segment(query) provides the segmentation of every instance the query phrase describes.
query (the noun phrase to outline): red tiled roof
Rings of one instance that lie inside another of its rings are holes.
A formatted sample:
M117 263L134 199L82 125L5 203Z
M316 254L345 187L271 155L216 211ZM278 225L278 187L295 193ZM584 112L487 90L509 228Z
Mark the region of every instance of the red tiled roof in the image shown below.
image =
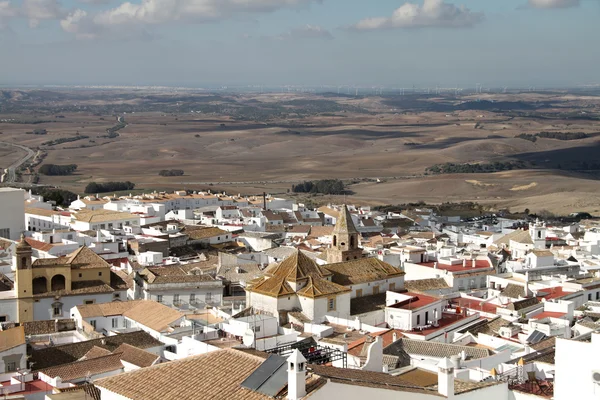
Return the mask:
M26 237L25 240L31 247L37 250L46 252L53 248L55 244L51 244L40 241L38 241L28 237Z
M468 259L465 267L462 263L453 265L444 264L437 262L437 269L441 270L445 270L451 272L468 272L468 271L492 268L489 260L476 260L475 267L472 267L472 261ZM419 263L418 265L434 268L434 262L425 262L423 263Z
M532 317L530 318L533 319L542 319L551 317L554 318L561 318L567 315L566 314L566 313L559 312L555 312L545 311Z
M560 298L575 293L573 292L568 292L564 291L562 287L552 287L554 288L550 288L542 290L537 292L537 297L541 299L542 298L548 300Z
M495 314L498 307L502 308L502 306L486 302L482 299L482 300L460 298L454 303L458 306L462 308L467 308L476 311L481 311L487 313Z
M376 332L369 335L376 337L381 336L383 340L383 348L387 347L393 343L393 334L396 333L396 338L397 340L403 337L401 330L395 329L390 329L386 331ZM359 357L363 348L367 338L366 336L362 338L350 343L348 347L348 353L355 356Z
M415 330L408 332L411 334L416 334L426 336L438 331L443 331L449 326L454 324L459 321L471 317L462 314L448 313L442 313L442 318L438 322L438 326L436 327L433 326L429 328L415 331ZM481 318L481 320L485 320L485 318Z
M435 302L440 301L438 298L421 294L410 292L406 292L402 295L411 296L413 299L408 299L395 304L390 306L390 307L408 310L414 310L431 304Z

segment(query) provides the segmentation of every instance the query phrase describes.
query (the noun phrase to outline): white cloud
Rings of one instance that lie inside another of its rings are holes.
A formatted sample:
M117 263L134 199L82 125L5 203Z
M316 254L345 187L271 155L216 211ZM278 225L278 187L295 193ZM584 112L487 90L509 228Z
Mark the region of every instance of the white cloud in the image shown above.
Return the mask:
M528 6L532 8L546 9L553 8L564 8L575 7L580 5L580 0L528 0Z
M350 28L357 30L375 30L380 29L403 28L442 27L453 28L471 27L484 20L484 14L480 12L474 12L463 6L457 6L453 4L447 3L443 0L424 0L423 5L407 2L394 11L391 17L379 17L363 19Z
M302 6L314 2L314 0L142 0L141 3L134 3L126 2L117 7L99 14L95 19L96 23L107 25L115 25L133 23L155 24L180 21L189 22L214 20L228 17L236 13L259 12L271 12L281 8Z
M125 2L114 8L93 15L83 14L77 10L61 21L62 29L81 37L92 37L101 34L108 34L132 32L143 32L146 37L148 33L143 26L172 23L189 23L213 21L227 18L237 14L263 12L271 12L284 8L295 8L305 6L323 0L143 0L139 3ZM86 1L103 1L101 0L82 0Z
M33 28L38 26L40 20L61 19L66 13L61 7L57 0L23 0L21 11L22 15L29 20L29 25Z

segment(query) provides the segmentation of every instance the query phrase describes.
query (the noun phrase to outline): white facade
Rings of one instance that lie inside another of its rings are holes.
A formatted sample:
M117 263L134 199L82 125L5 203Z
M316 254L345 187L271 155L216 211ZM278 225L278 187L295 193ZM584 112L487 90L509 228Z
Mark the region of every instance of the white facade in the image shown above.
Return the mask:
M25 232L24 215L24 207L25 191L21 189L11 188L0 188L0 237L1 237L13 240L18 240L22 232Z
M565 339L556 339L555 369L554 400L569 400L575 397L579 400L597 400L600 395L600 364L598 360L600 359L600 334L594 333L591 338L591 342L584 342Z

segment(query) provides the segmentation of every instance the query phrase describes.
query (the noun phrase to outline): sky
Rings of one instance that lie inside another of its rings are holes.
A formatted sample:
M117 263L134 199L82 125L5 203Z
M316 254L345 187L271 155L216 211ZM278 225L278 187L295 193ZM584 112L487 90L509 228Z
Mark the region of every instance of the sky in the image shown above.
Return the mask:
M0 85L52 84L65 85L171 85L200 87L204 85L333 85L410 87L414 86L473 87L479 82L487 87L557 87L600 84L600 23L600 0L158 0L0 0Z

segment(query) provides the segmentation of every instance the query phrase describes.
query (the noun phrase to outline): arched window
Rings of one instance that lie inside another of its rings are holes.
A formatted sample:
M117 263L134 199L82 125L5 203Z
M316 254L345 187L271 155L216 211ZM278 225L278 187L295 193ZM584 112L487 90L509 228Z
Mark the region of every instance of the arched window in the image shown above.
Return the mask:
M66 287L66 280L64 276L59 274L54 276L53 276L51 280L51 291L64 290Z
M46 278L42 276L43 277L38 277L33 279L32 282L33 294L41 294L47 292L47 280Z
M333 246L337 246L337 237L335 234L333 237Z

